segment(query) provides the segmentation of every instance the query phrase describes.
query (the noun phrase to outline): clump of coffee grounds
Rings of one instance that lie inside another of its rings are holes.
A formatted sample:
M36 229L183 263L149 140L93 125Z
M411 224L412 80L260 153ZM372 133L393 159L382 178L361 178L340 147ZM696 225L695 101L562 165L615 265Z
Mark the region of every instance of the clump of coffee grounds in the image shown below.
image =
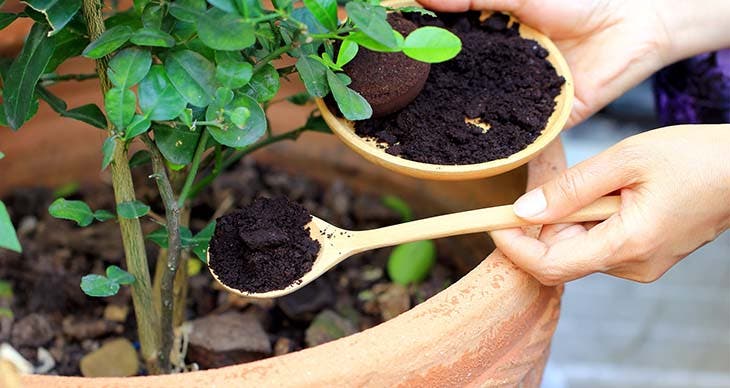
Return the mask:
M548 52L536 42L519 36L519 23L509 24L509 16L497 13L480 23L478 11L458 14L439 14L437 18L409 13L405 15L420 26L430 25L446 28L459 36L463 45L462 51L452 60L433 65L424 88L415 100L402 110L382 118L376 118L355 122L356 133L363 137L372 137L383 143L388 153L411 160L433 164L450 165L476 164L507 157L525 148L539 136L555 108L555 101L565 81L546 59ZM465 123L465 117L490 126L486 132L481 126Z
M283 289L300 280L303 275L310 271L320 249L320 244L311 238L307 225L313 219L304 207L283 197L274 198L257 198L250 205L220 217L217 221L215 231L209 247L209 266L221 281L227 286L246 292L258 293Z

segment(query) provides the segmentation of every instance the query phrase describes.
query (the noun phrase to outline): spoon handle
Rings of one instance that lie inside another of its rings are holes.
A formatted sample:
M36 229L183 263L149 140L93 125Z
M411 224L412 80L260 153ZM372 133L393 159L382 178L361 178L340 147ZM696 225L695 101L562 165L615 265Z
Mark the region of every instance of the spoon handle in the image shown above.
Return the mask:
M534 225L514 214L512 205L506 205L439 216L371 230L355 232L350 242L356 248L354 253L360 252L381 247L396 245L409 242L424 240L510 228ZM561 223L596 221L603 221L619 211L621 202L619 196L608 196L601 198L582 209L556 222Z

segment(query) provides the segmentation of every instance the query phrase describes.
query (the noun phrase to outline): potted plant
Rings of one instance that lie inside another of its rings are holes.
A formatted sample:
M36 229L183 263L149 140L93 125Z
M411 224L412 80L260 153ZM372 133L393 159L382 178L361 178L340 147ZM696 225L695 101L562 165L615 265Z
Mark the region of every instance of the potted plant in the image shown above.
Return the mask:
M5 113L10 112L8 125L19 126L33 110L34 93L19 93L28 85L57 112L105 128L106 116L114 128L103 145L103 167L110 166L117 199L116 211L127 251L127 268L134 280L132 285L143 356L150 371L166 371L176 300L172 298L182 243L180 215L190 194L199 191L229 164L251 151L280 140L294 138L306 131L324 129L311 114L303 127L256 142L260 136L251 136L244 145L229 129L236 128L263 135L269 132L260 106L273 99L278 89L278 75L308 66L322 70L320 61L299 55L304 64L275 69L269 62L296 47L281 35L281 46L258 54L256 65L218 53L239 44L217 40L227 35L219 30L201 34L207 15L218 21L241 11L220 4L198 12L211 13L196 20L199 37L190 39L183 50L165 50L172 44L155 12L134 11L141 26L133 29L123 20L106 21L117 29L104 35L101 30L98 8L90 2L78 2L91 36L101 37L76 46L90 56L98 56L98 75L105 91L106 115L89 104L72 110L44 87L63 78L46 72L49 61L62 61L70 52L48 53L45 46L65 31L50 9L44 9L19 58L29 60L8 68L4 91ZM306 368L325 354L342 354L342 349L359 346L363 353L348 351L353 357L342 371L352 372L392 364L394 354L383 354L378 338L394 340L409 324L429 333L428 338L441 342L442 349L450 349L450 363L428 352L404 369L394 369L376 378L356 373L354 382L417 382L417 376L427 379L467 378L470 373L479 381L508 374L513 381L538 378L555 322L559 293L553 289L542 287L495 254L474 272L427 303L371 331L302 352L267 361L187 375L178 381L171 377L117 380L113 384L154 385L209 383L238 370L270 369L272 374L258 378L275 378L279 371L271 366ZM168 253L160 274L159 311L151 301L152 285L140 243L142 237L138 219L150 209L136 199L130 185L127 151L129 141L137 138L145 144L166 209ZM108 212L94 211L78 202L58 201L50 212L83 224L112 217ZM481 306L500 312L469 329L459 329L463 334L448 341L461 321L446 322L449 314L463 315L465 321L482 315L475 304L465 302L480 293ZM84 291L105 294L118 287L118 276L90 277ZM183 74L183 79L214 82L247 89L238 95L196 83L176 84L170 74ZM509 349L526 364L499 371L484 369L483 363L492 360L492 368L498 368L500 357ZM274 14L253 8L262 23L280 18L290 4L278 4ZM171 3L169 11L172 18L185 24L195 8L175 7ZM309 383L337 382L341 374L314 372ZM197 39L220 50L209 59L193 48ZM191 100L201 98L210 103L205 111L190 109ZM424 349L401 341L402 354L418 354ZM492 271L492 292L476 288ZM196 181L196 174L207 161L213 166L208 175ZM33 376L25 380L31 384L44 384L49 377ZM326 24L332 8L313 18ZM78 384L76 379L54 379L52 384ZM250 374L239 376L254 385L256 377ZM137 97L129 88L140 82L152 85L139 84ZM481 344L497 337L504 339L502 343ZM63 27L68 27L81 20L70 18ZM532 353L516 349L529 343ZM107 66L103 56L116 52ZM238 15L231 25L243 28ZM161 64L152 66L152 51ZM156 7L154 3L141 2L140 7ZM313 80L303 77L311 92ZM502 330L509 335L495 336L494 330ZM129 41L144 48L122 46ZM447 364L461 365L449 372ZM224 146L243 147L229 152ZM196 239L205 242L205 235L197 234ZM141 110L133 109L138 97ZM521 327L515 319L528 323ZM547 160L560 159L552 154ZM512 321L503 319L511 314Z

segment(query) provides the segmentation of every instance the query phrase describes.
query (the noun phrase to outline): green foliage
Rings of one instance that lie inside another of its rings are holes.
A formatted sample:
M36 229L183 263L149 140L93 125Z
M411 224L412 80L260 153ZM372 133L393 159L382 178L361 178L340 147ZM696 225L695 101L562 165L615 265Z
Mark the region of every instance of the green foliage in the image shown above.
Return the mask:
M47 103L52 109L63 117L67 117L81 121L101 129L106 129L108 124L104 115L100 108L94 104L88 104L69 110L68 110L65 102L53 94L46 88L39 85L35 87L37 95Z
M128 219L132 219L139 218L147 214L151 210L149 206L145 204L138 200L137 200L118 203L116 207L117 213L120 217Z
M440 28L427 26L416 29L406 37L403 47L403 53L414 59L425 62L432 63L442 62L450 59L457 55L461 50L462 45L460 40L457 36L450 32Z
M150 69L152 62L152 56L149 51L137 48L131 47L118 52L110 61L107 73L110 80L114 86L123 89L130 88L140 82L146 76Z
M347 87L340 77L336 76L332 71L327 70L327 78L328 84L337 103L340 110L346 119L353 120L361 120L366 119L372 116L372 109L365 99L358 93Z
M102 147L102 165L101 167L102 171L106 169L112 161L113 156L116 146L116 139L114 136L110 136L103 142Z
M254 26L241 17L234 14L225 12L215 8L211 8L197 19L197 29L201 40L209 47L216 50L225 50L230 51L241 50L251 46L255 43Z
M107 92L105 96L105 108L109 119L114 126L119 129L124 129L131 122L134 117L136 108L136 96L132 90L115 87Z
M150 70L144 79L139 83L139 104L143 113L148 119L157 121L172 120L178 117L185 109L186 105L186 101L173 85L168 77L164 67L160 65L154 65Z
M180 234L183 247L191 250L203 263L207 263L207 253L209 244L214 232L216 223L213 221L202 230L193 236L193 235L189 228L183 227L180 228ZM168 233L167 228L162 227L149 234L145 237L161 247L167 249L168 247Z
M103 57L113 52L125 44L132 36L133 30L130 26L124 25L120 25L110 28L105 32L96 40L90 43L83 51L83 55L89 58L98 59Z
M106 276L94 274L90 274L82 277L80 287L88 295L94 297L106 297L116 295L119 290L121 285L132 285L135 281L134 276L115 265L113 265L106 268Z
M396 283L404 285L421 282L426 279L436 261L436 247L433 241L427 240L408 243L397 246L391 253L387 265L387 271L390 278Z
M0 200L0 248L8 249L17 252L22 252L21 246L16 235L16 233L7 210L3 202Z
M43 73L53 54L54 48L51 40L47 39L48 28L40 24L34 24L29 34L25 44L20 54L13 62L8 71L7 76L3 77L5 84L3 90L3 95L6 120L9 126L16 130L32 116L37 108L37 100L35 96L35 86Z
M49 210L50 215L56 218L64 219L74 221L81 227L85 227L91 224L94 220L94 214L89 206L85 202L76 200L67 200L63 198L58 198L50 205Z
M179 93L191 104L198 107L204 107L212 102L215 91L216 82L215 77L215 67L209 60L199 53L189 50L174 51L169 55L165 61L165 69L170 80Z
M403 222L408 222L413 220L413 214L411 209L409 205L402 199L394 195L386 195L381 198L382 203L387 207L393 210L399 214Z
M316 19L326 28L331 31L336 30L338 25L337 14L337 0L303 0L305 5Z
M359 27L360 31L377 42L388 48L394 49L398 48L398 42L394 36L392 27L386 20L386 10L382 7L373 5L368 3L352 1L347 3L345 7L349 18Z
M46 18L48 23L51 28L49 35L52 35L64 28L81 8L82 0L25 0L24 2L29 6L35 10L42 13Z

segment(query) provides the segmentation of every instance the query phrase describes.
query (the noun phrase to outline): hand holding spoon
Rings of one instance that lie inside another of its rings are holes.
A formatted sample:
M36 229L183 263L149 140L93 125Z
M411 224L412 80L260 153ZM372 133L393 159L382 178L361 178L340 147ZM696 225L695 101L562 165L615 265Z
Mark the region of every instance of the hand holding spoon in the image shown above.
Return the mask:
M506 205L438 216L371 230L359 231L346 230L330 224L316 217L308 225L312 239L319 241L321 248L311 270L300 279L284 289L258 293L248 293L232 288L221 282L211 268L212 276L229 291L245 297L258 298L274 298L283 296L298 290L314 280L339 263L351 256L368 250L410 242L510 228L528 226L532 224L516 216L511 205ZM620 210L620 197L616 196L602 197L590 205L562 219L558 223L597 221L604 220Z

